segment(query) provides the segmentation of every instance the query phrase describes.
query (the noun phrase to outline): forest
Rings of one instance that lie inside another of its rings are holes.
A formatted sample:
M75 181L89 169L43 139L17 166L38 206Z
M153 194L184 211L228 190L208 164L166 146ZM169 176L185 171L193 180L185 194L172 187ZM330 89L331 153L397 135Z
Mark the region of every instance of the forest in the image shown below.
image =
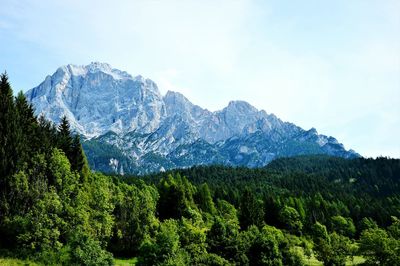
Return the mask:
M114 265L117 258L135 258L136 265L308 265L311 257L325 265L345 265L359 257L363 265L400 265L400 159L382 158L373 159L359 158L350 160L320 155L279 158L263 168L256 169L221 166L198 166L187 169L179 169L142 176L121 176L91 171L82 147L80 137L72 132L68 120L64 117L59 125L54 125L42 117L35 117L33 108L21 92L14 97L7 75L2 73L0 83L0 258L15 258L32 261L40 265Z

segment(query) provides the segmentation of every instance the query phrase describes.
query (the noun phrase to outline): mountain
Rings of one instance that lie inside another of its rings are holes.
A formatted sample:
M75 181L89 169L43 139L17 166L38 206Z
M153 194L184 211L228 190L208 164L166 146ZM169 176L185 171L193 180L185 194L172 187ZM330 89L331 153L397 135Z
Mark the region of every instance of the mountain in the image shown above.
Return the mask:
M60 67L53 75L49 76L38 86L26 92L27 99L34 105L37 115L43 115L54 123L58 123L64 114L71 123L71 128L83 137L83 146L93 169L106 172L127 173L142 173L201 165L217 164L255 167L264 166L276 157L286 157L303 154L325 154L347 158L360 157L354 150L347 150L334 138L318 134L315 129L305 130L291 123L284 122L274 115L258 109L243 101L232 101L224 109L213 112L191 103L185 96L177 92L168 91L163 97L154 82L141 76L134 77L127 73L113 68L109 64L95 62L86 66L68 65Z

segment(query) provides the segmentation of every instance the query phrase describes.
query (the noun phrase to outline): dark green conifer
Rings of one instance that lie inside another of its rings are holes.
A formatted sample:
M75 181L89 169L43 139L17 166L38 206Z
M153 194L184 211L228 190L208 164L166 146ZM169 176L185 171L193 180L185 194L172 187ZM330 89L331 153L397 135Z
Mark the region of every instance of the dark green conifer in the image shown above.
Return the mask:
M67 158L71 159L73 139L71 135L70 126L68 119L64 116L63 116L60 123L58 127L58 147L62 150L63 150Z
M242 229L247 229L251 225L255 225L261 227L264 223L264 216L263 201L257 198L251 190L248 187L243 191L240 203L240 213L239 217L240 225Z
M8 77L6 73L3 73L0 78L0 177L3 179L11 175L15 171L17 155L15 152L16 140L15 129L16 131L15 107L13 97L13 93L10 85L8 81Z
M89 173L89 168L87 160L81 144L79 135L75 135L73 138L72 142L71 151L71 159L70 157L71 168L76 171L80 173L83 178L87 177Z
M9 212L10 208L9 195L12 175L15 174L18 157L16 146L17 142L15 108L12 89L9 83L7 74L5 73L0 75L0 236L6 235L6 231L3 226L5 220L9 219ZM0 248L2 245L2 238L7 239L4 237L0 237Z
M38 120L39 127L38 128L37 133L36 133L39 140L38 143L33 143L36 144L36 150L39 150L40 152L48 154L51 149L56 146L58 146L58 142L57 139L58 133L56 127L42 115L41 115Z
M32 106L26 99L24 95L21 90L18 94L15 100L15 104L17 121L17 127L16 134L18 134L18 139L17 148L19 155L19 159L18 163L21 165L29 160L33 152L39 150L34 146L39 144L40 142L36 133L38 126L37 120L34 114L34 111Z
M196 202L201 210L207 212L211 214L215 214L216 212L215 206L211 196L211 193L207 184L208 183L204 183L198 187L198 190L196 194Z

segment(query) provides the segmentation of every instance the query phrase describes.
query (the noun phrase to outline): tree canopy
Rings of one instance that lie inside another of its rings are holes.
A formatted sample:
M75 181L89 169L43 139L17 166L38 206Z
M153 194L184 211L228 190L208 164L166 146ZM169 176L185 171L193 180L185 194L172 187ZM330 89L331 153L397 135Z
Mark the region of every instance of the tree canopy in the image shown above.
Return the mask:
M92 172L89 168L79 135L73 132L66 116L60 118L60 125L54 125L43 117L36 117L34 110L22 93L14 97L6 74L1 74L0 81L0 255L31 259L45 265L113 265L113 257L137 257L139 265L306 265L305 257L313 255L325 265L343 265L355 255L362 255L368 265L400 265L400 160L387 158L367 159L361 158L349 160L325 156L305 156L277 159L265 168L252 169L221 166L199 166L143 176L114 176Z

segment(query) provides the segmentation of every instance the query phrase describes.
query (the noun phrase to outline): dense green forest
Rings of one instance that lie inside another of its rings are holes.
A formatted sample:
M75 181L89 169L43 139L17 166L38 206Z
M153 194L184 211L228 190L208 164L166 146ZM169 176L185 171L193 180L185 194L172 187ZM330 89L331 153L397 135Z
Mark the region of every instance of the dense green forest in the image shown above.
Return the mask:
M307 257L315 257L325 265L343 265L355 256L362 256L365 265L400 265L400 160L387 158L347 160L325 156L303 156L275 160L265 168L255 169L214 166L201 166L144 176L114 176L90 171L78 136L71 132L67 119L63 118L60 125L53 125L41 117L35 117L33 108L21 93L14 97L6 74L2 74L0 84L0 257L28 259L44 265L113 265L113 257L137 258L137 265L307 265Z

